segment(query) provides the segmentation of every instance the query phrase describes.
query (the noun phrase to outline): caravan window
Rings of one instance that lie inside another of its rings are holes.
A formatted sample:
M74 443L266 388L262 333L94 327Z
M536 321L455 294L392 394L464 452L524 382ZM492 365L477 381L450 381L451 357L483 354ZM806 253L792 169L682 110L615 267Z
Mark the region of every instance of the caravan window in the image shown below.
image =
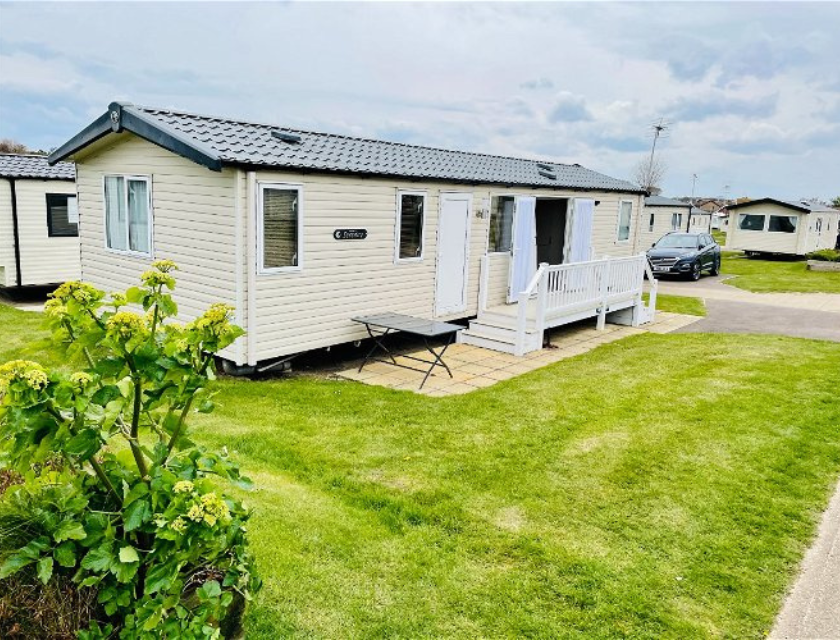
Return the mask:
M46 194L48 237L78 237L78 215L77 200L76 196L64 194Z
M104 177L106 245L109 249L146 256L151 256L151 181L149 177L141 176L109 176Z
M628 201L620 201L617 237L617 241L621 242L628 241L630 236L631 221L632 215L632 202Z
M749 214L740 214L738 224L739 229L743 230L764 231L765 215Z
M511 196L501 196L493 199L493 205L491 210L489 240L489 252L495 253L510 252L512 244L512 229L515 198Z
M798 216L788 216L770 215L769 222L768 231L772 232L795 233L797 229Z
M671 231L680 231L682 228L682 218L683 214L679 213L672 213L671 226Z
M288 270L299 270L301 266L300 236L301 232L301 187L273 184L260 184L260 214L258 220L258 248L259 272L266 273Z
M426 197L425 193L398 192L397 229L397 257L398 261L409 260L422 260L423 248L424 213Z
M653 212L651 213L649 217L649 223L648 228L649 232L655 231L654 230L654 225L655 221Z

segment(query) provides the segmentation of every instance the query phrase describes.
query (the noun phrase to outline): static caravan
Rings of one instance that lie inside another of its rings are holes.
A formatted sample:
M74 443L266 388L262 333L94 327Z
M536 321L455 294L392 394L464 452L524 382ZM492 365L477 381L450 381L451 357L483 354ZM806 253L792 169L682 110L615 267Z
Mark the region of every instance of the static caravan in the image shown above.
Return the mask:
M744 251L749 254L777 254L804 255L815 250L835 247L840 229L840 211L826 206L805 201L784 201L771 198L765 198L729 206L732 219L728 229L727 249Z
M185 320L219 299L233 304L247 334L225 354L234 364L251 366L310 350L359 340L368 336L353 316L387 312L449 320L476 317L482 309L515 306L521 293L555 266L601 258L630 261L615 266L613 279L631 269L626 286L641 287L643 256L634 255L637 221L644 193L632 184L581 167L332 135L112 102L108 111L51 155L52 162L72 157L77 164L83 279L108 290L132 285L154 258L173 258L180 266L177 300ZM574 280L580 288L586 281L583 273ZM525 319L530 331L536 331L533 319Z
M74 165L63 161L50 166L46 156L22 154L0 154L0 287L13 287L51 285L80 277L80 254L78 234L78 215Z
M641 252L645 250L667 233L674 231L685 231L688 223L688 215L691 207L689 203L657 195L645 197L643 214L641 217L638 238L638 247Z

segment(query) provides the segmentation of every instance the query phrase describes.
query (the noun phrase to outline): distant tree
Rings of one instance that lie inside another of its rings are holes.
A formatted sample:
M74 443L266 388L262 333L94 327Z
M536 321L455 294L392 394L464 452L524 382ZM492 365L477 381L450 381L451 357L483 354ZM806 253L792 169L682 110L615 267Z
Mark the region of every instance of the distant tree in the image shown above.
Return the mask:
M43 152L36 152L29 149L25 144L6 138L0 140L0 153L12 153L16 154L31 153L39 153L43 154Z
M832 201L832 206L835 208L840 208L840 196L836 196Z
M661 186L667 168L664 162L656 157L652 160L643 157L635 166L633 172L633 181L642 188L651 193L656 194L661 193Z

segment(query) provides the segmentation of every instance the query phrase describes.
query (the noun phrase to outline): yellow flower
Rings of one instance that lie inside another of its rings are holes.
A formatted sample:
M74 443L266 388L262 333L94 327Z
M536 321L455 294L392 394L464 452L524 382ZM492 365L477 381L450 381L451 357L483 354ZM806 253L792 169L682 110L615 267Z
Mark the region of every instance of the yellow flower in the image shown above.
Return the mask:
M47 301L44 306L44 312L46 316L59 318L65 316L67 313L67 306L60 300L54 298Z
M129 311L119 311L109 318L106 324L106 330L109 335L124 341L143 335L146 331L146 322L143 316Z
M173 488L173 493L187 493L191 492L194 488L193 482L186 480L176 482Z
M140 278L145 285L149 287L154 287L165 286L170 289L173 289L175 285L175 278L165 272L152 269L146 271L141 274Z
M93 381L93 377L89 374L85 372L77 372L70 375L70 381L76 391L83 391L85 387Z
M44 389L48 383L48 377L42 366L33 361L21 360L14 360L6 363L0 367L0 391L5 391L12 382L23 382L25 386L37 391Z
M173 261L168 259L160 259L162 260L157 260L152 263L152 267L163 273L167 273L174 270L177 270L178 268L177 264Z
M182 533L186 530L186 526L187 526L186 522L183 518L179 516L168 525L173 530L178 533Z
M197 503L191 506L187 513L187 518L196 522L198 522L202 520L204 516L204 511L201 505Z
M113 305L116 310L128 303L127 299L124 293L118 292L112 292L110 295L112 307Z
M65 304L69 301L73 300L81 305L88 306L101 300L105 294L101 291L89 284L78 281L67 281L60 286L49 296Z

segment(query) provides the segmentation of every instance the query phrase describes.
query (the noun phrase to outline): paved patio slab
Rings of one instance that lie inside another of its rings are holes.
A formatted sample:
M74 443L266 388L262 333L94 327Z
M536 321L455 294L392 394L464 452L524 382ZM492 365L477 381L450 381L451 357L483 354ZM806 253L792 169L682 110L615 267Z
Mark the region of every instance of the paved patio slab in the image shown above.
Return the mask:
M637 328L608 324L603 331L598 331L592 323L569 325L552 330L550 334L551 347L519 357L467 344L453 344L446 352L445 359L452 372L451 379L442 368L437 368L423 388L419 389L425 372L405 369L381 362L368 363L359 373L360 361L356 361L353 367L337 372L339 377L368 384L410 391L433 397L440 397L468 393L543 367L558 361L585 353L607 343L644 332L669 333L699 320L696 316L658 312L654 323ZM397 356L398 363L408 366L418 366L411 359ZM415 350L402 355L428 357L426 350Z

